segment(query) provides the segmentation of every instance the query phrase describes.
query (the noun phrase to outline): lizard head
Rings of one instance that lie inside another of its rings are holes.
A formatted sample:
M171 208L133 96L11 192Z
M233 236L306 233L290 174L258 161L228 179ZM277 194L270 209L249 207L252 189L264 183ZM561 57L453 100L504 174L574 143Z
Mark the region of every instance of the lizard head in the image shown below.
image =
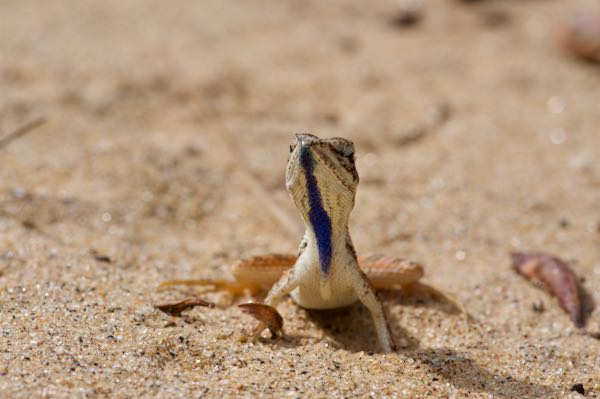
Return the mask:
M351 141L338 137L322 139L310 134L297 134L290 143L290 153L286 173L286 186L304 219L315 229L317 223L324 223L328 217L335 228L338 223L344 228L354 204L356 190L359 179L355 165L354 146Z

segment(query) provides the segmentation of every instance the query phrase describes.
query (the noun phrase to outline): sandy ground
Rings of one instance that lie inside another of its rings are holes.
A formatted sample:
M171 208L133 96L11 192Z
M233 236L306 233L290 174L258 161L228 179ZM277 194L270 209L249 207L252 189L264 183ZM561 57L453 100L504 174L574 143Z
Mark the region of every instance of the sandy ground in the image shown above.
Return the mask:
M600 135L600 68L568 57L554 42L556 27L574 10L592 7L596 1L431 1L423 3L423 20L404 29L389 22L399 13L399 2L291 1L37 1L4 0L0 5L0 137L39 115L49 122L0 150L0 397L407 397L581 397L569 388L581 382L588 397L600 397L600 341L578 331L550 296L512 272L507 252L535 248L569 260L595 303L600 285ZM276 342L238 343L239 332L250 320L232 305L239 301L224 293L202 293L202 289L178 288L158 292L157 285L166 279L225 274L229 264L239 257L274 251L296 251L302 225L282 182L291 134L305 130L323 136L344 136L356 142L361 183L350 227L359 253L378 252L415 259L426 265L425 282L454 295L478 321L468 321L449 304L425 294L394 292L382 294L400 350L392 355L380 355L369 313L360 305L325 314L303 311L289 300L281 305L287 337ZM198 294L219 304L215 309L195 308L177 320L155 310L151 304ZM272 215L271 207L278 207L296 226L288 229ZM600 330L599 311L588 312L587 332ZM251 174L268 193L268 201L252 186ZM94 259L93 250L109 259Z

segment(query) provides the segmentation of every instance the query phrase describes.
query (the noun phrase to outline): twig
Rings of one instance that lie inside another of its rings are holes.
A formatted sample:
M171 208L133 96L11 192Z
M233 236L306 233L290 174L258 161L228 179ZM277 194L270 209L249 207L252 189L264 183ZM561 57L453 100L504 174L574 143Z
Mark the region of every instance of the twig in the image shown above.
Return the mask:
M46 117L39 117L35 119L17 128L17 129L10 133L5 137L0 140L0 149L5 147L13 141L28 133L34 129L42 125L46 122Z

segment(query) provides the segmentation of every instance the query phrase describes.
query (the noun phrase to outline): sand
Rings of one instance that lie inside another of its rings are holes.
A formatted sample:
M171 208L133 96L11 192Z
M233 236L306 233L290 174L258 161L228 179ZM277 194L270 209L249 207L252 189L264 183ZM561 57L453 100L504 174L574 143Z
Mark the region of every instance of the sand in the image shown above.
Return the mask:
M600 341L576 329L552 297L511 271L508 251L535 249L552 253L570 262L590 297L587 307L598 301L600 281L600 135L600 67L572 58L556 45L555 32L570 12L595 6L595 1L434 1L422 3L422 19L410 27L393 23L401 9L399 2L291 1L115 1L93 2L8 0L0 4L0 137L37 116L47 117L47 123L0 150L0 396L4 398L151 397L470 397L501 398L582 397L569 388L582 383L588 397L600 397ZM426 268L425 283L452 295L470 312L471 321L448 302L425 293L396 291L381 294L400 350L390 355L380 354L369 312L359 305L329 313L307 312L287 300L279 308L285 320L285 339L239 342L240 331L251 323L234 305L247 299L196 288L156 289L166 279L224 275L235 258L275 251L295 251L303 226L283 184L288 142L294 133L307 131L323 136L343 136L355 141L361 182L350 228L359 253L379 252L423 262ZM214 309L196 308L175 319L154 309L152 304L197 295L217 303ZM600 331L599 311L588 311L585 332Z

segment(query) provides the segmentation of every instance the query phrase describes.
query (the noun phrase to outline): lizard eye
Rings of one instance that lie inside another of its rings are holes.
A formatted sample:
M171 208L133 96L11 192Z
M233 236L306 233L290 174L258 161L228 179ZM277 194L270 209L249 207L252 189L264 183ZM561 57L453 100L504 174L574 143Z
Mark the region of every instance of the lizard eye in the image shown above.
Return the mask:
M331 143L335 151L339 154L347 158L353 157L354 153L354 147L353 143L345 139L339 138L335 138Z
M349 157L353 156L354 154L354 147L352 143L350 142L346 142L341 151L344 156Z

